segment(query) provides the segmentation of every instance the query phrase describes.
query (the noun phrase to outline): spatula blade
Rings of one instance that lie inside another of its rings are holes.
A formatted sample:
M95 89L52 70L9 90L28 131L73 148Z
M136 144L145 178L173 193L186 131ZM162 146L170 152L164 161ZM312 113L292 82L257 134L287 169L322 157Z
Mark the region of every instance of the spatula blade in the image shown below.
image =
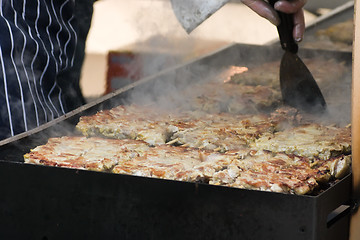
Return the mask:
M316 82L311 73L304 63L296 54L286 51L283 56L281 61L280 70L280 83L282 95L284 103L291 106L302 110L311 113L323 113L327 111L327 106L324 98L319 87Z

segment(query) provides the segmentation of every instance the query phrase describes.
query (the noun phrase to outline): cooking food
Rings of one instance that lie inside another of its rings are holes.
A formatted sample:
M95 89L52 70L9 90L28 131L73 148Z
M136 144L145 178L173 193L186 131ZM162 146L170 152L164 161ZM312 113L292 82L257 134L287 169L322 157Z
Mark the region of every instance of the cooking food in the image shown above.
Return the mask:
M249 71L225 80L220 78L215 81L191 85L180 92L186 96L182 102L171 109L153 104L141 105L135 104L118 106L108 110L103 110L93 115L81 117L76 128L83 136L52 138L44 145L37 147L24 156L27 163L83 169L183 181L199 182L232 187L297 194L311 194L342 177L350 171L351 159L351 126L330 125L327 117L314 124L314 118L304 115L294 108L282 106L278 83L278 74L273 71L277 62L272 62L257 68L249 67ZM336 79L344 72L344 66L329 59L318 62L310 60L307 64L320 81L321 86L333 85L340 82ZM324 63L327 70L315 69ZM171 101L171 96L165 100Z
M241 188L300 194L309 194L318 188L320 184L326 183L331 179L341 178L349 171L350 157L342 155L328 160L317 159L316 163L307 158L281 153L273 153L266 151L243 150L239 151L230 151L226 153L220 153L192 148L177 147L166 145L151 147L141 141L97 138L75 137L52 138L44 145L37 147L25 156L25 162L53 166L101 171L174 180L200 182Z
M353 35L354 24L354 20L352 18L335 24L323 29L319 29L315 34L315 36L309 36L304 43L305 47L321 49L337 50L346 51L352 51Z
M108 110L101 111L92 116L85 116L81 117L80 121L77 125L77 129L81 131L86 136L103 136L111 138L124 139L132 139L143 140L152 145L162 144L166 142L168 129L167 124L171 117L167 116L161 109L155 109L143 107L142 108L134 106L127 107L119 105L118 107Z
M319 30L317 33L318 36L326 36L334 42L339 42L344 43L350 45L352 45L353 41L353 35L354 23L353 19L349 19L349 20L344 21L333 25L326 29Z
M267 150L274 152L283 152L311 158L329 159L338 155L351 153L351 131L350 127L341 128L330 126L325 126L313 123L290 128L283 131L272 134L263 135L250 144L250 148L255 149Z
M169 140L172 144L191 147L209 149L224 152L231 150L237 150L246 148L258 138L265 134L272 134L279 129L288 124L295 121L289 119L289 116L276 117L262 114L252 115L237 115L223 114L219 115L213 114L207 114L204 118L212 119L205 124L196 121L198 124L194 126L182 124L181 129L174 124L176 130L169 138Z
M148 145L143 142L125 139L126 140L118 140L98 138L74 137L66 136L61 138L50 138L46 144L37 147L24 156L26 163L29 163L53 166L91 170L98 171L106 171L113 168L119 161L125 161L132 158L136 155L143 155L149 149Z
M285 110L282 108L270 115L265 114L249 115L236 115L224 113L218 114L211 114L199 112L185 112L177 113L165 112L161 110L148 107L133 105L128 106L119 106L109 110L101 111L94 115L81 117L79 122L76 127L86 136L100 136L121 139L131 139L142 140L152 145L168 144L222 151L233 150L245 148L265 133L272 134L287 125L296 124L301 120L296 118L297 111Z
M239 158L234 160L222 170L215 173L209 183L234 187L279 192L283 192L299 194L305 194L310 193L322 184L327 183L331 179L343 177L349 171L350 161L350 157L342 155L326 161L318 160L314 165L309 159L290 154L278 153L274 153L266 151L251 151L243 158Z
M186 90L184 94L188 96L185 101L181 106L181 109L193 111L201 111L209 113L216 113L225 112L235 114L257 114L255 113L270 111L281 105L281 95L280 90L272 86L262 85L248 85L234 84L230 82L212 82L196 86L196 85L191 88Z
M167 145L160 145L162 146L151 147L145 156L133 158L129 161L124 162L115 166L112 172L117 173L130 174L139 176L154 177L175 180L183 180L187 181L192 180L197 180L199 174L195 169L198 165L207 160L212 153L200 150L189 148L174 147Z
M308 122L296 109L287 107L280 108L270 114L245 115L236 115L225 113L212 114L197 112L186 112L176 113L164 111L157 111L148 106L129 105L131 106L119 106L110 110L101 111L94 115L81 117L77 127L87 137L67 137L52 139L45 145L37 147L25 156L25 162L32 163L77 168L175 180L199 182L240 188L298 194L311 194L326 184L342 177L349 172L351 163L351 134L350 127L327 126ZM162 139L156 142L152 139ZM111 137L120 139L107 139Z
M306 122L297 111L291 108L281 108L269 115L193 114L158 114L151 119L145 120L146 115L135 113L143 107L133 106L120 106L109 111L103 111L91 116L81 118L78 126L87 136L79 137L50 138L47 144L37 147L25 156L25 162L54 166L93 170L185 181L192 181L241 188L299 194L309 194L317 190L326 183L342 177L349 172L351 162L350 127L325 126ZM112 118L110 113L119 113L126 118ZM129 118L131 123L120 124ZM109 137L120 138L128 138L132 139L109 139ZM158 142L152 140L157 138L162 140ZM95 125L86 125L92 122ZM148 116L152 116L151 110Z
M254 86L260 85L273 87L271 88L276 89L280 89L279 72L280 65L280 61L275 61L253 66L248 66L248 71L231 76L229 83L234 83L247 86L247 85ZM342 80L342 76L346 70L344 63L339 62L334 59L330 59L318 58L314 59L310 58L302 58L303 61L313 75L319 86L322 90L326 86L335 84Z

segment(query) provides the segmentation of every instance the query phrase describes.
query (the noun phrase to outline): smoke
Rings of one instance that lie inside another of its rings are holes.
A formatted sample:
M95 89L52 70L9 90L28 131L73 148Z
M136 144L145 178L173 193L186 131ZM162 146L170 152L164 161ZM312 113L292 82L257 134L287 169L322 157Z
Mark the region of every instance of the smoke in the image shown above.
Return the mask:
M149 1L146 5L139 5L135 19L131 20L137 22L135 31L142 41L132 46L141 66L141 77L139 81L134 83L134 88L127 86L89 106L78 109L75 117L66 119L71 113L55 121L65 121L60 125L56 124L43 132L43 139L56 135L63 135L74 134L74 128L79 115L95 113L105 107L118 105L122 103L134 103L142 105L153 105L167 109L175 109L180 108L189 103L189 96L184 94L184 90L191 95L197 91L194 85L200 86L204 83L214 80L218 80L227 69L232 65L248 67L265 63L271 61L280 60L281 48L269 46L233 45L221 51L204 58L196 59L204 53L202 46L207 44L202 41L186 35L177 23L175 17L171 11L159 14L155 9L149 10L153 1ZM347 65L347 73L335 84L320 84L321 89L328 104L329 115L319 119L343 125L350 123L351 104L351 68ZM126 92L126 99L121 99L116 95L122 91ZM41 138L39 133L31 137L31 141ZM129 67L128 72L133 73L139 70ZM308 56L315 58L318 54L314 52ZM103 104L102 100L106 101L110 100L111 104ZM347 59L351 64L351 57ZM164 1L164 5L170 4Z
M193 65L189 68L185 67L184 69L166 72L163 76L157 74L161 71L182 66L188 62L216 49L220 46L226 44L223 42L215 42L196 38L191 35L188 35L178 22L172 10L170 1L136 1L131 3L136 10L129 21L134 28L133 30L137 36L137 42L123 47L118 50L119 54L129 52L134 54L133 64L127 64L125 67L128 74L128 79L121 77L110 83L114 86L121 87L132 82L132 76L139 76L135 78L142 79L149 77L153 77L157 79L148 84L144 84L132 91L128 101L139 104L152 104L169 109L177 108L186 103L186 96L183 95L183 89L193 83L192 79L199 79L205 80L209 72L209 68L201 64ZM217 72L220 70L213 68L211 72ZM163 97L165 92L167 97Z
M338 81L328 86L323 88L324 92L324 97L327 102L328 110L328 117L327 121L332 121L336 123L341 126L345 126L351 123L351 100L352 92L351 88L352 84L352 79L351 66L347 66L346 73L342 77L338 79ZM327 119L322 119L325 120Z
M254 71L263 71L256 76L253 76L254 79L247 79L245 85L251 85L256 86L256 78L271 76L278 76L279 64L270 64L273 62L280 61L278 54L278 49L271 47L260 47L245 45L234 45L219 52L204 58L186 64L180 63L163 72L160 67L160 72L150 74L150 81L135 88L131 92L128 99L128 103L134 103L144 105L154 105L168 109L186 109L186 105L190 104L194 97L205 88L202 84L214 81L223 81L228 79L223 74L231 74L230 68L234 65L238 66L249 67L249 72ZM317 81L327 103L327 113L318 115L314 114L310 115L303 113L306 117L313 121L344 126L350 124L351 114L351 54L346 54L343 56L326 52L324 57L321 52L310 51L302 57ZM228 94L230 93L219 89L213 89L209 91L218 93L218 99L232 99ZM250 112L236 112L240 114L246 114ZM279 88L275 83L274 89ZM263 69L264 64L268 65ZM275 82L280 81L275 78ZM150 62L150 65L155 64Z

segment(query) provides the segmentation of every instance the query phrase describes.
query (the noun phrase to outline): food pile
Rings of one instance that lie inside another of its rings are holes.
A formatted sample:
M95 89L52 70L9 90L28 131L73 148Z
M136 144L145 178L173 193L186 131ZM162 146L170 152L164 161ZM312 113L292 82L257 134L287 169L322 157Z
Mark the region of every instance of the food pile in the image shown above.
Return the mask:
M171 110L162 108L154 104L144 105L121 105L108 110L103 110L93 115L81 117L76 128L81 135L50 138L46 144L35 148L24 156L26 163L99 171L117 174L125 174L174 180L196 182L240 188L295 194L314 194L349 173L351 164L351 125L341 126L325 121L317 122L293 108L282 106L277 81L270 78L265 82L258 71L253 71L252 79L250 71L246 75L232 76L229 81L215 81L189 87L182 92L187 96L184 105Z

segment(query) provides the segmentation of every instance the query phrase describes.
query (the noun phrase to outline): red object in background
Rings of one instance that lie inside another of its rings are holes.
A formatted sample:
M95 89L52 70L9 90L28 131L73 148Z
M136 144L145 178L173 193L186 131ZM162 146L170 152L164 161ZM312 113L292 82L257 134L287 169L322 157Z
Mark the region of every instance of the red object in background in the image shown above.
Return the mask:
M105 95L128 84L141 78L141 68L140 59L139 55L134 53L130 51L110 51L108 54L107 65L107 69L106 84Z

